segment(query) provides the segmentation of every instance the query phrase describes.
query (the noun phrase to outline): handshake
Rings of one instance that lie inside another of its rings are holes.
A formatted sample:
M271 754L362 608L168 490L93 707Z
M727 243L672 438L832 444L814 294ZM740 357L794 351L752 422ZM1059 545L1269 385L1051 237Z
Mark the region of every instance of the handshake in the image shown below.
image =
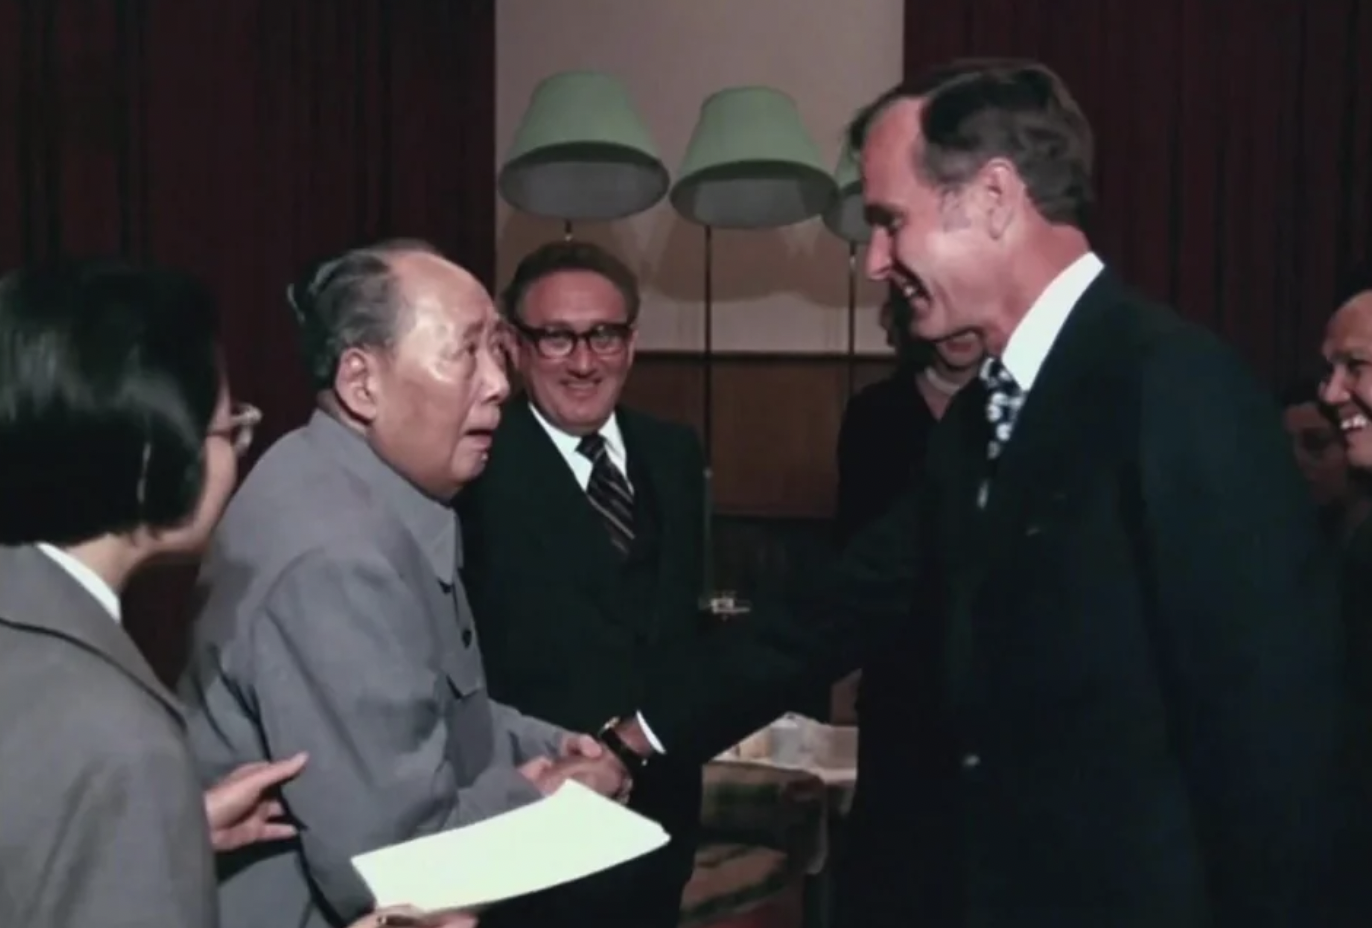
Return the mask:
M558 757L538 757L521 766L518 771L545 795L551 795L567 780L574 780L602 795L620 802L627 801L633 783L632 777L615 755L593 737L585 734L575 734L565 737L561 745Z

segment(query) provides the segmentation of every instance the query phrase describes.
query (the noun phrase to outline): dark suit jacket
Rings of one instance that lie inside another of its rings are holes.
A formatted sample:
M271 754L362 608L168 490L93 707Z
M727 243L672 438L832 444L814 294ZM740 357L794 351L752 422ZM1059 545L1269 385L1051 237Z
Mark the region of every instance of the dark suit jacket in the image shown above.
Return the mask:
M934 437L928 484L853 542L826 590L800 622L773 618L726 628L689 672L664 673L642 711L669 751L705 754L772 714L795 679L847 671L875 635L908 654L912 696L926 704L924 758L911 769L908 797L920 826L888 837L887 852L909 864L910 890L922 896L935 926L1194 926L1314 928L1359 919L1368 870L1358 840L1367 832L1347 763L1350 723L1335 584L1311 507L1271 401L1234 355L1211 335L1128 292L1107 270L1092 284L1074 309L1041 369L998 470L986 512L975 509L987 431L976 394L958 397Z
M567 464L522 397L507 407L484 475L458 498L467 557L463 572L483 646L492 695L569 728L593 732L613 716L632 712L644 695L649 671L660 657L681 653L702 631L697 605L702 579L703 456L692 431L624 408L617 411L635 494L635 547L627 559L620 557ZM676 840L665 851L644 862L548 896L565 911L592 924L605 924L617 913L656 909L674 918L682 885L689 877L699 815L701 770L698 761L667 758L639 777L630 805L663 824Z
M848 401L841 423L836 454L839 479L835 515L835 533L840 544L846 544L860 529L888 511L903 492L922 477L931 435L938 422L917 386L915 368L902 364L891 376L863 388Z
M80 583L36 547L0 548L0 925L75 928L98 925L156 928L212 928L217 924L215 875L201 789L186 742L180 709L124 631Z
M921 823L908 817L912 807L906 800L910 767L926 754L928 747L919 737L919 725L930 717L928 675L912 680L909 654L884 642L864 655L857 707L860 736L858 744L858 777L835 868L835 923L843 928L907 928L927 913L923 900L908 892L908 863L891 857L883 843L888 836L911 831ZM930 440L939 421L918 389L915 368L903 364L889 377L864 388L849 401L842 420L837 448L838 480L835 532L840 546L891 509L901 497L924 481Z

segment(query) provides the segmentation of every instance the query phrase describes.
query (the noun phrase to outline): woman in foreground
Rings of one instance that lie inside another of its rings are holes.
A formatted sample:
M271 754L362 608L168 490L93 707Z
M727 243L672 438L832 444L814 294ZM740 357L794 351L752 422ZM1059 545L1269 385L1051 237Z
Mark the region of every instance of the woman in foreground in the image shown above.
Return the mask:
M266 790L300 770L304 757L239 771L203 795L185 744L179 708L120 626L120 595L131 576L153 560L196 553L203 546L237 481L237 457L247 448L258 414L232 403L219 357L214 303L206 290L184 275L84 260L17 272L0 281L0 707L0 925L212 928L217 922L212 846L224 849L292 834ZM398 910L362 919L357 927L411 916Z

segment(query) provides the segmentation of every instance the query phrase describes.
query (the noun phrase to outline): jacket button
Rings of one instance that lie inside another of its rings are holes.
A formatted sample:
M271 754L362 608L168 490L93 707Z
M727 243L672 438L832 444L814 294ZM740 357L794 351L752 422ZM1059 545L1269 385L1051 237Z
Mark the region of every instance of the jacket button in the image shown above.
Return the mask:
M470 647L473 639L473 631L469 628L464 628L461 634L462 643L464 647Z
M981 759L978 754L970 753L963 756L961 764L964 770L972 770L978 768L981 763Z

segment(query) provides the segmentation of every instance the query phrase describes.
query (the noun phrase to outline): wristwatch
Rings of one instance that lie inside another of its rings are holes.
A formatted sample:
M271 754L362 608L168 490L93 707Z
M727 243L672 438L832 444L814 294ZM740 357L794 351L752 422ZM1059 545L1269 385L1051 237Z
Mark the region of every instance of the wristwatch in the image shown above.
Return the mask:
M616 717L609 720L601 728L597 734L597 740L618 759L632 776L642 771L648 763L648 758L636 752L626 743L616 729L622 720Z

